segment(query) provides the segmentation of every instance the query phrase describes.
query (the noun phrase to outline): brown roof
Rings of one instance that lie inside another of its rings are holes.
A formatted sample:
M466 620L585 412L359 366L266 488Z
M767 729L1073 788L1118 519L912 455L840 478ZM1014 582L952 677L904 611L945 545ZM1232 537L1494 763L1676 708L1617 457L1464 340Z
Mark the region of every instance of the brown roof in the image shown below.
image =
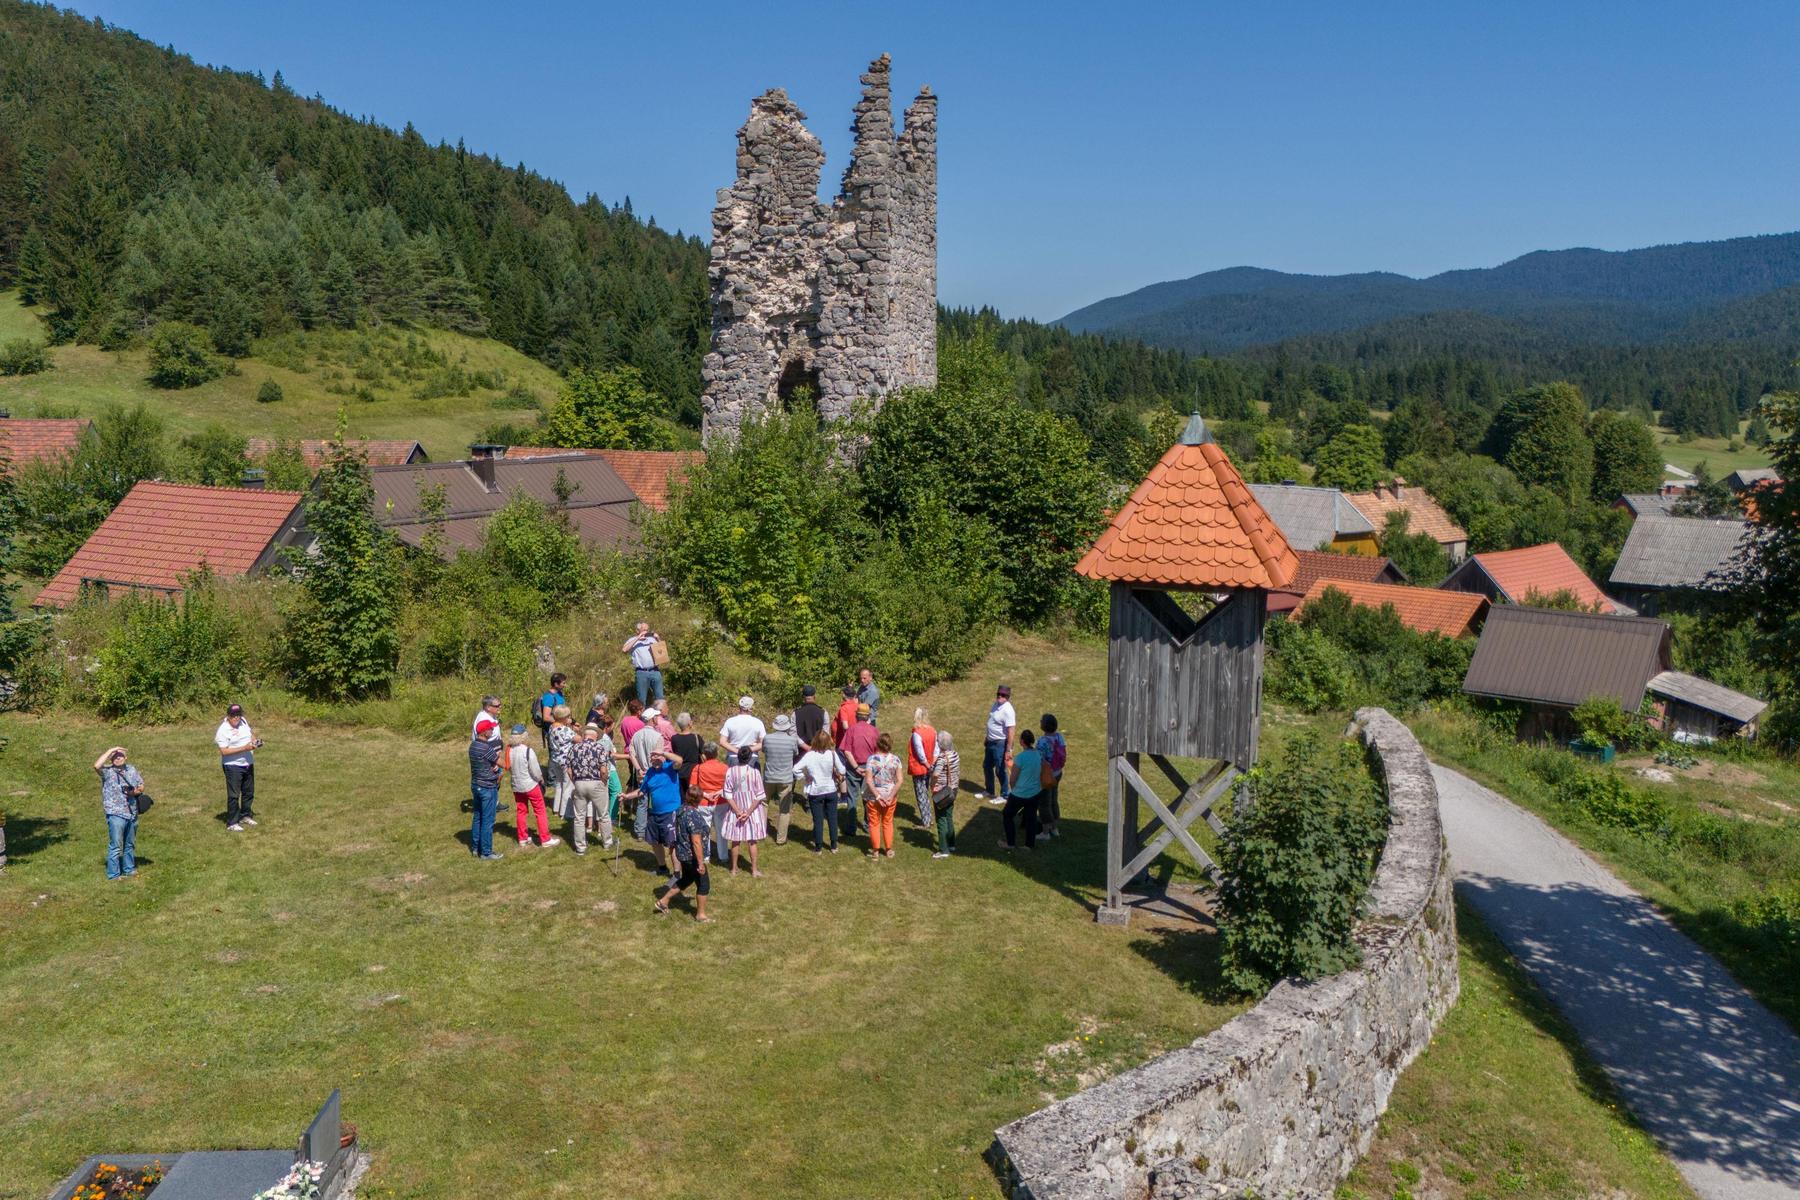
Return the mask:
M590 545L629 546L637 540L630 512L638 497L605 460L582 451L559 456L493 460L495 487L491 492L468 460L371 469L377 519L408 544L419 544L428 528L419 498L426 488L443 485L446 509L444 530L449 549L471 548L481 543L488 519L514 496L522 493L552 507L564 507L574 527ZM561 505L556 495L558 473L574 490L566 507Z
M243 576L255 568L296 515L303 493L144 481L138 482L87 541L34 599L36 605L64 606L77 599L83 580L138 587L172 594L180 590L183 577L204 563L219 577Z
M1493 583L1503 597L1515 604L1529 603L1532 597L1548 598L1566 590L1583 604L1605 613L1616 612L1615 606L1583 572L1579 566L1557 542L1512 550L1480 553L1470 559Z
M400 439L345 439L345 446L363 451L370 467L407 464L428 459L419 441ZM310 470L317 472L326 464L333 442L328 439L300 439L297 444L303 459ZM272 451L277 443L272 439L250 437L247 441L246 456L253 459L262 459Z
M0 418L0 448L12 464L55 460L71 456L93 423L87 418L57 419L7 418Z
M1330 589L1343 593L1356 605L1377 608L1392 605L1403 624L1420 632L1455 637L1473 633L1489 603L1487 597L1474 593L1448 592L1435 589L1327 578L1317 580L1302 599L1296 611L1301 611Z
M1462 689L1470 694L1571 708L1592 697L1612 697L1630 712L1638 709L1649 681L1669 666L1669 625L1659 620L1502 605L1490 609Z
M1468 542L1468 535L1432 497L1420 487L1405 485L1403 480L1397 480L1368 492L1348 493L1346 498L1380 530L1385 530L1388 517L1391 513L1404 511L1409 514L1407 530L1410 534L1427 534L1442 545Z
M579 454L597 457L608 462L645 505L659 512L667 510L670 486L704 461L706 452L614 449L580 449L512 446L506 448L505 459L512 460Z
M1319 579L1349 580L1370 583L1400 584L1407 582L1404 573L1388 557L1314 550L1296 550L1299 567L1294 576L1282 590L1305 595Z
M1197 415L1177 443L1158 461L1075 568L1089 578L1172 587L1210 588L1278 588L1288 583L1299 566L1295 552L1250 491L1224 452L1213 443Z

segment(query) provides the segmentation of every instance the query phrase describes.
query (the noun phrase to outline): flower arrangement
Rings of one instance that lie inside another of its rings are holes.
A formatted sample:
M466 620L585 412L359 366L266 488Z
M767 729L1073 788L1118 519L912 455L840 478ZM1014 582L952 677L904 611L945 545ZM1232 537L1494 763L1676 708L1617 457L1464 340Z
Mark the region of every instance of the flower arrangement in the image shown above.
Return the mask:
M147 1195L163 1178L166 1172L159 1160L150 1165L137 1168L122 1168L114 1164L103 1162L97 1165L89 1179L76 1187L71 1200L136 1200Z
M320 1194L320 1181L324 1171L324 1164L313 1161L297 1161L284 1178L272 1187L256 1194L251 1200L315 1200Z

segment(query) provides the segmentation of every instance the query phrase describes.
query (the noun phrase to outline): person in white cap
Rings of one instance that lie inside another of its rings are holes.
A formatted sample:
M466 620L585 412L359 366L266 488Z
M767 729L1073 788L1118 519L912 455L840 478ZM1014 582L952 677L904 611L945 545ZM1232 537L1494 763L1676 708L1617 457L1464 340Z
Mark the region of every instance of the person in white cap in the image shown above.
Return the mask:
M657 726L656 719L660 715L657 706L651 705L642 712L643 725L631 737L627 750L630 760L637 770L638 778L642 779L649 770L652 756L665 749L664 736Z
M767 731L763 721L753 714L754 702L752 697L745 695L740 698L738 712L723 723L719 731L719 745L727 751L727 762L735 762L740 751L749 749L753 756L760 756Z

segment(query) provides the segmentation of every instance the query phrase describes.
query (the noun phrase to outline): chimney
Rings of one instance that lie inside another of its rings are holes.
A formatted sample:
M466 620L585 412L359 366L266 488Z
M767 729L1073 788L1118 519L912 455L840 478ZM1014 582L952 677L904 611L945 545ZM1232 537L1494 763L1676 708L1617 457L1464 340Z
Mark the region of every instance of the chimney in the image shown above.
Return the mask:
M1401 477L1397 475L1392 480L1391 488L1392 494L1396 500L1404 499L1404 489L1407 482Z
M264 490L266 481L266 474L264 470L259 468L245 468L241 478L241 487L254 490Z
M0 419L11 419L11 414L9 409L0 409Z
M497 475L497 463L505 454L506 446L488 443L477 443L470 446L470 468L482 483L486 491L491 493L499 491Z

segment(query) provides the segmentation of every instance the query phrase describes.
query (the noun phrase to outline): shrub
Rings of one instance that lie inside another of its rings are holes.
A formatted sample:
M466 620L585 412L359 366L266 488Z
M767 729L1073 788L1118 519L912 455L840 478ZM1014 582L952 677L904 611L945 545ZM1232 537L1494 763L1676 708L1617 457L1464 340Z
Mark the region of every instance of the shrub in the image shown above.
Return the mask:
M1254 799L1249 811L1233 820L1221 838L1220 859L1225 878L1219 897L1224 979L1230 986L1255 995L1281 977L1317 978L1353 965L1360 957L1352 935L1387 832L1387 808L1361 747L1351 742L1329 742L1308 734L1295 740L1280 763L1258 766L1247 782Z
M1308 713L1348 708L1358 686L1355 663L1348 651L1322 632L1291 622L1272 624L1270 629L1267 686L1271 697Z
M532 411L541 410L543 406L541 398L523 383L516 383L503 394L492 398L489 403L490 408L498 410L525 410Z
M510 500L488 523L482 552L498 575L515 579L532 589L542 600L541 610L546 613L569 606L585 592L592 578L588 553L565 519L529 496L519 495Z
M0 346L0 376L23 376L42 372L51 369L46 347L41 343L27 338L11 339Z
M1414 630L1404 624L1390 605L1378 609L1353 604L1344 593L1329 588L1293 619L1270 626L1270 693L1309 712L1350 707L1353 702L1376 702L1402 712L1434 699L1457 698L1473 651L1473 639L1454 639Z
M1615 744L1626 736L1631 719L1615 698L1596 696L1587 699L1573 709L1571 715L1575 724L1580 731L1582 741L1591 746L1598 747Z
M179 601L132 595L115 602L121 607L117 619L98 654L98 665L91 678L93 703L105 717L138 721L167 721L181 703L215 703L244 681L246 656L235 622L219 603L208 578L194 580Z
M1767 940L1775 949L1791 957L1800 956L1800 886L1789 885L1771 889L1755 896L1739 899L1733 903L1733 914L1755 935Z
M168 321L157 325L150 336L148 381L154 386L166 389L182 389L197 386L226 374L229 368L213 351L211 339L204 329L182 322Z
M280 384L272 378L266 378L259 387L255 398L258 403L274 403L281 402L284 398L283 390Z
M1654 835L1668 826L1670 813L1666 802L1660 797L1626 783L1615 771L1578 766L1574 772L1555 786L1555 795L1558 801L1576 810L1596 824L1646 835Z

